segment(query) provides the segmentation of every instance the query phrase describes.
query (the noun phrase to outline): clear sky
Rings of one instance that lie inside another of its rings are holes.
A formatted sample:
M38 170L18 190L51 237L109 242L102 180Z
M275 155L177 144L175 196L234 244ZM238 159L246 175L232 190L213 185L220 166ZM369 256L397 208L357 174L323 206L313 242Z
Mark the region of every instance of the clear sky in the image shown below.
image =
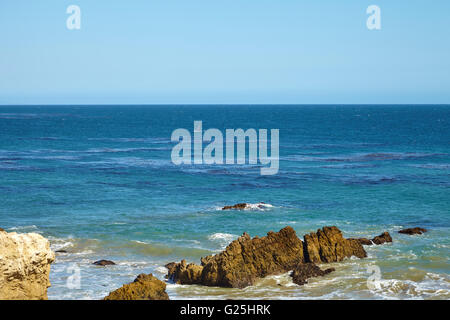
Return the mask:
M339 103L450 103L450 0L444 0L156 0L38 0L0 0L0 104L114 104L273 103ZM373 3L381 8L381 30L368 31L366 8ZM81 30L67 30L67 7L73 4L81 7Z

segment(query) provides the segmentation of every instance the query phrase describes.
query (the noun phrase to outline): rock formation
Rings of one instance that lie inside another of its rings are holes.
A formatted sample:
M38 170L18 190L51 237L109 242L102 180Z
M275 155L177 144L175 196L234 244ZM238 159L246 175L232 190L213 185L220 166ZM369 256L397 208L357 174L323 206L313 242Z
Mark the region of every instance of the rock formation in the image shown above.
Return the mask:
M294 230L288 226L275 233L270 231L264 238L254 237L252 240L246 232L236 240L230 243L224 251L216 255L206 257L201 259L201 266L192 263L188 264L183 260L179 263L170 263L166 265L168 269L168 278L176 283L185 284L199 284L209 286L232 287L242 288L253 284L256 279L270 275L283 273L292 270L300 264L310 262L317 263L341 261L346 257L356 256L362 258L368 256L359 241L343 238L341 231L335 227L327 227L305 236L305 243L298 238ZM305 271L313 271L318 274L317 268L308 267Z
M202 275L203 267L193 263L187 264L184 259L179 263L172 262L166 265L168 272L167 278L177 283L186 284L201 284Z
M367 257L367 254L359 241L355 239L346 239L342 236L342 232L337 227L333 226L331 227L324 227L316 232L304 236L305 258L306 262L321 263L326 263L342 261L344 258L348 258L354 256L361 258Z
M299 285L303 285L307 283L307 279L313 277L323 276L336 270L333 268L329 268L325 270L321 270L318 266L312 263L299 263L294 269L291 274L291 276L293 280L293 282Z
M188 264L184 261L178 264L171 264L168 275L169 279L181 284L200 284L210 286L233 287L242 288L253 284L256 279L264 277L271 274L277 274L290 271L299 263L304 261L302 241L296 235L295 231L290 227L286 227L276 233L270 231L266 236L261 238L257 237L251 239L249 235L245 233L235 241L231 242L224 251L214 256L209 256L201 259L201 266L193 264Z
M374 245L372 244L378 245L389 242L389 243L392 242L392 238L388 232L385 232L375 237L371 240L370 240L366 238L351 238L347 240L355 240L359 242L363 245Z
M35 233L22 234L12 233L8 233L4 231L0 231L0 300L40 300L47 299L47 289L50 285L49 279L50 265L55 260L55 255L50 248L49 241L40 235Z
M427 232L427 229L422 228L418 227L414 227L416 228L409 228L398 231L398 233L412 235L417 234L421 235L423 233Z
M392 242L392 238L388 232L385 232L380 235L373 238L372 241L374 244L379 245L384 243L388 243Z
M247 208L248 206L248 204L246 203L238 203L240 204L236 204L231 206L225 206L221 209L224 210L242 210Z
M151 274L140 274L132 283L123 285L122 287L110 293L104 300L169 300L168 295L165 290L167 285L162 281L159 280Z
M116 264L112 261L108 260L98 260L100 261L96 261L92 264L100 266L114 265Z

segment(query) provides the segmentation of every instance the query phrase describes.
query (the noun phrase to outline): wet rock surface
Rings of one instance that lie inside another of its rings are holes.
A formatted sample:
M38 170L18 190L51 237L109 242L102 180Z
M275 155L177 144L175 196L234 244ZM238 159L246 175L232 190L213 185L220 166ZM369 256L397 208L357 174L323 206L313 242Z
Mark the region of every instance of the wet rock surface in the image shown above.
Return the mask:
M140 274L132 283L124 285L120 288L111 292L104 300L169 300L169 297L165 290L166 288L166 284L155 277L151 274Z
M423 228L418 227L412 228L403 229L397 232L403 234L413 235L417 234L420 235L428 231L428 230Z
M375 237L371 240L366 238L352 238L347 240L355 240L362 244L363 245L378 245L386 243L390 243L392 242L392 238L388 232L385 232Z
M108 260L100 260L96 261L92 264L99 266L115 265L116 264L112 261Z
M242 210L246 209L249 205L246 203L238 203L240 204L236 204L231 206L225 206L221 209L224 210Z
M292 278L293 282L299 285L303 285L307 283L307 279L314 277L316 277L323 276L332 272L336 270L334 268L330 268L323 270L319 267L313 263L299 263L294 269L290 275Z
M381 234L380 235L373 238L372 241L374 244L379 245L386 243L390 243L392 242L392 238L388 232L385 232Z

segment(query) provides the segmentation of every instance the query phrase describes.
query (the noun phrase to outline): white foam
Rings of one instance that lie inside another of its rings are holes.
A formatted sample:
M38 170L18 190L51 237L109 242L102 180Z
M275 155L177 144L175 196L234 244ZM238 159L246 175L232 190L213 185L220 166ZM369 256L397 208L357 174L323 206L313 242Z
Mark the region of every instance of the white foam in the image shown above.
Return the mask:
M208 239L211 240L228 241L232 241L239 236L237 236L237 235L225 233L215 233L213 234L208 236Z
M262 202L258 202L260 203L246 203L246 206L242 209L245 210L253 210L264 211L273 208L274 206L270 204ZM215 207L215 210L222 211L222 208L224 207Z

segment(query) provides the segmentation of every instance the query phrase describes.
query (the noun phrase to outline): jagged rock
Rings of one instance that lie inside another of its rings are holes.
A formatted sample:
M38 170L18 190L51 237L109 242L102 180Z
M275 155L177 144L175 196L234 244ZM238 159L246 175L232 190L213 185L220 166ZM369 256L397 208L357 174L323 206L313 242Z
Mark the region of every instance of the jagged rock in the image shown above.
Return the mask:
M232 287L242 288L253 284L257 278L262 278L269 275L282 273L292 270L300 264L311 262L316 263L336 262L352 256L363 258L367 255L359 240L343 238L341 231L335 227L326 227L316 232L304 236L305 242L300 241L293 229L288 226L275 233L270 231L264 238L254 237L252 240L246 232L236 240L230 243L224 251L216 255L201 258L201 265L187 264L184 259L179 263L170 263L166 265L168 272L167 277L176 283L185 284L199 284L209 286ZM314 274L320 274L316 267L308 266L303 269L306 274L310 271ZM332 271L324 270L328 273Z
M114 265L116 264L112 261L108 260L98 260L100 261L96 261L92 264L100 266Z
M55 255L51 249L49 241L40 235L35 233L22 234L2 232L0 234L0 300L47 300L47 289L50 285L49 277L50 269L50 264L55 260Z
M325 263L341 261L347 257L355 256L359 258L367 257L367 254L359 241L355 239L347 239L343 238L342 233L337 227L334 226L330 227L324 227L316 232L304 236L305 256L306 262L321 263Z
M238 203L240 204L236 204L232 206L225 206L221 209L224 210L243 210L247 208L248 206L248 204L246 203Z
M290 274L293 280L293 282L299 285L303 285L307 283L307 279L313 277L323 276L336 270L333 268L329 268L325 270L320 269L318 266L313 263L299 263L294 269L291 274Z
M132 283L123 285L122 287L110 293L104 300L169 300L168 295L165 290L166 288L166 284L155 277L151 274L140 274Z
M256 279L264 277L268 275L281 273L291 271L299 262L304 262L302 241L296 235L295 231L290 227L286 227L276 233L271 231L264 237L254 237L252 240L246 232L236 240L230 243L224 251L216 255L202 258L202 266L192 264L186 265L185 260L175 266L171 263L168 276L177 283L188 284L196 283L208 286L233 287L242 288L253 284Z
M179 264L174 262L166 265L168 272L167 278L177 283L188 284L201 284L201 278L203 267L192 263L188 264L187 265L186 260L182 260Z
M423 233L427 232L427 229L421 228L419 227L415 227L417 228L409 228L398 231L398 233L412 235L417 234L421 235Z
M388 232L385 232L380 235L373 238L372 241L374 244L379 245L388 242L392 242L392 238Z

